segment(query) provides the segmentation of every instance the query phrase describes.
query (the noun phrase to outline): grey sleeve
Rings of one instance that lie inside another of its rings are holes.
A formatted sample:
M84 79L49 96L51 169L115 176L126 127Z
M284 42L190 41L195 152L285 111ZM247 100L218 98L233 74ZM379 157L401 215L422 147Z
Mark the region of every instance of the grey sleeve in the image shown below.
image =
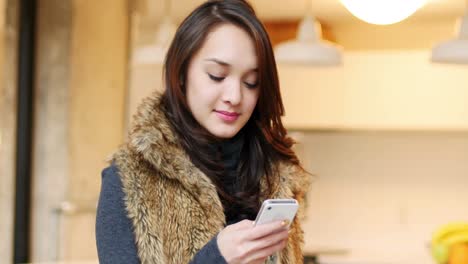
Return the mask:
M98 204L96 222L96 240L99 263L118 263L139 264L140 262L137 254L137 250L131 221L127 216L124 201L124 193L122 189L122 183L118 174L118 170L114 165L105 169L102 174L102 182L100 195ZM217 245L216 235L212 240L205 245L194 257L189 264L227 264L224 258L221 254Z
M217 242L217 236L216 236L209 241L194 257L191 261L190 264L227 264L227 263L224 258L221 254L218 247Z
M137 254L137 249L131 221L127 216L124 201L124 195L120 178L118 174L118 170L114 165L103 170L102 175L102 183L97 210L96 223L96 241L99 263L116 263L139 264L140 260Z

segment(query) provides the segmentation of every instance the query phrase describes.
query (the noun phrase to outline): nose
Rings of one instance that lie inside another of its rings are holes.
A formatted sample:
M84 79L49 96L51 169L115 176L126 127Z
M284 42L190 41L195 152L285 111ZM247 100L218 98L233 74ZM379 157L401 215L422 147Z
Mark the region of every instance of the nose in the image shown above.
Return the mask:
M223 95L222 97L223 101L232 105L239 105L242 100L242 90L241 81L235 80L233 80L225 86L223 90Z

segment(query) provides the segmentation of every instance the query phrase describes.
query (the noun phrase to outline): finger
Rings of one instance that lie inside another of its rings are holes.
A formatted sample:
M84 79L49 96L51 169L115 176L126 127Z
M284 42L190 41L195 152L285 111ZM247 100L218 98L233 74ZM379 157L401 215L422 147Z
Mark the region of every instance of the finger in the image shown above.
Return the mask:
M283 239L285 240L281 240L277 243L265 248L259 250L253 253L251 256L252 259L251 262L256 263L258 262L256 261L260 261L260 263L264 263L261 261L264 261L267 257L276 253L277 252L281 251L287 244L287 239Z
M260 238L261 238L270 234L278 232L286 229L287 223L284 221L275 221L270 223L259 225L258 225L252 228L252 232L249 233L248 239L253 240Z
M256 251L260 249L266 248L271 246L277 244L277 243L287 239L289 234L287 230L283 230L281 231L280 231L253 241L248 245L251 247L251 252Z
M238 230L242 229L251 228L253 227L253 224L254 222L250 220L245 219L247 220L243 220L237 223L231 225L234 229Z
M243 249L245 254L243 255L250 257L257 252L266 248L268 248L284 240L287 240L288 235L288 231L287 230L283 230L283 231L278 232L268 236L266 236L257 240L251 241L245 243Z

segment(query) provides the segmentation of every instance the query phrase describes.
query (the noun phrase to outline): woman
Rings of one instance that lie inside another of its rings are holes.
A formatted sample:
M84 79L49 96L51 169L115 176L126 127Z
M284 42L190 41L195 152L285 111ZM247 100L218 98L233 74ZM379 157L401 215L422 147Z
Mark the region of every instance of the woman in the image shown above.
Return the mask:
M296 198L301 205L308 185L308 179L291 148L293 143L287 136L280 118L284 112L281 98L275 61L268 35L249 4L241 0L218 0L204 3L192 12L180 25L168 52L165 63L165 92L161 95L155 94L144 101L134 119L128 142L119 149L113 157L111 166L104 170L96 224L98 254L101 263L265 263L302 263L302 231L298 218L286 229L287 223L275 222L254 227L253 222L262 201L269 198Z

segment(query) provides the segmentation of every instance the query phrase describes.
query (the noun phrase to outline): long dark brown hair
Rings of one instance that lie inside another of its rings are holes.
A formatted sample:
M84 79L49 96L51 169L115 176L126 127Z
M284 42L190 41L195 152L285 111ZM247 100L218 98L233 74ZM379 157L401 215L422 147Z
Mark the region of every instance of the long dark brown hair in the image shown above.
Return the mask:
M242 0L215 0L206 2L198 7L182 22L177 31L166 56L164 68L164 78L166 89L162 99L168 119L180 138L183 147L195 165L210 178L217 188L225 207L230 203L249 211L256 212L259 206L260 186L261 177L266 176L266 194L267 198L274 190L273 184L278 176L273 165L277 160L286 160L298 165L298 160L291 148L294 142L289 138L281 121L281 116L285 113L280 93L279 83L276 64L268 34L249 3ZM196 121L190 111L186 99L185 81L189 63L193 56L202 46L208 34L216 27L228 23L235 25L247 32L255 44L258 63L259 98L254 112L242 130L245 135L245 141L239 163L239 180L240 192L233 194L228 194L220 181L224 173L221 163L220 155L214 156L212 145L219 141Z

